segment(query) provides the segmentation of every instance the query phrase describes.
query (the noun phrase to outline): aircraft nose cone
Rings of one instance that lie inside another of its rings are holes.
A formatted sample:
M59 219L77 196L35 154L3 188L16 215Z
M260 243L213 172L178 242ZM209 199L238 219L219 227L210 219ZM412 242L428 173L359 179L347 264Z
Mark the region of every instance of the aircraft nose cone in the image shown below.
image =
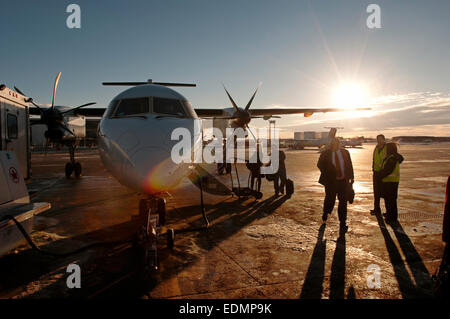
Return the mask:
M190 161L179 163L172 156L172 150L174 146L182 140L171 140L171 135L172 131L180 127L188 130L190 134L188 148L191 152L201 144L201 127L195 127L195 123L202 125L196 121L176 121L179 122L167 126L164 131L164 139L140 149L132 156L131 160L135 170L139 177L141 186L144 191L149 194L172 190L177 187L180 183L190 172L189 168L194 160L194 154L192 153ZM164 140L164 144L160 142Z

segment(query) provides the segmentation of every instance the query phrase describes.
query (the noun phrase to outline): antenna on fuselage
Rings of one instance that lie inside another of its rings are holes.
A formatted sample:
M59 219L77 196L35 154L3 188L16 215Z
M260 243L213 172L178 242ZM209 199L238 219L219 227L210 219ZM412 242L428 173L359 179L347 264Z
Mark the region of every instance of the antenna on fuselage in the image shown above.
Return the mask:
M164 86L181 87L196 87L196 84L192 83L180 83L160 82L155 82L151 79L148 79L147 82L103 82L102 84L105 86L136 86L152 84Z

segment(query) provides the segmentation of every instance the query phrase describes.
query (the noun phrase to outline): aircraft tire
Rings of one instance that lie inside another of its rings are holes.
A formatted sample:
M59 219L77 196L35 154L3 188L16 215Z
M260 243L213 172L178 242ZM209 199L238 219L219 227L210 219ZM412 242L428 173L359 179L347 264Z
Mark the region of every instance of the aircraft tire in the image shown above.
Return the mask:
M71 163L67 163L65 167L65 175L67 179L69 179L71 175L74 170L74 168L72 164Z
M76 163L75 164L74 169L75 175L77 178L81 176L82 172L82 167L80 163L78 162Z

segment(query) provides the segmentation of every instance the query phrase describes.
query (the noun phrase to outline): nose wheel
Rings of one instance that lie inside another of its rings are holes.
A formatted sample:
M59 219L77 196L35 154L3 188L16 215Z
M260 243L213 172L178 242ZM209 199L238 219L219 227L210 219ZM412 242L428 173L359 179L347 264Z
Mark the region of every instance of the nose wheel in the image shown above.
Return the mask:
M65 175L68 180L71 176L73 172L74 173L75 177L79 178L82 174L82 167L80 163L78 162L77 161L74 165L70 162L66 164L65 169Z
M157 197L153 197L149 199L141 199L139 203L139 215L141 219L145 220L150 213L151 217L152 215L155 222L151 226L156 230L156 234L159 235L162 229L166 222L166 202L164 198ZM167 245L168 248L173 249L174 243L175 231L172 229L167 229L166 233Z
M157 240L161 237L162 229L165 223L166 217L166 202L163 198L157 197L152 197L148 199L141 199L139 203L139 218L141 225L136 235L137 241L134 246L136 247L140 257L143 277L147 277L150 271L159 269L159 263L157 251ZM172 250L174 246L174 239L175 233L173 229L168 229L166 232L167 247Z
M65 167L65 174L66 178L70 178L71 175L74 169L73 165L71 163L67 163Z

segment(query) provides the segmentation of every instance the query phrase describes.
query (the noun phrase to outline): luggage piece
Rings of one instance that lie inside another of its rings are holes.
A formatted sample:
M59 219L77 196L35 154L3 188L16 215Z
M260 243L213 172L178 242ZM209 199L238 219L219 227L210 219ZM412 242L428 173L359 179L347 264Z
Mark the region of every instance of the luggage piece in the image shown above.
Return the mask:
M351 204L353 204L355 196L355 192L354 191L353 186L352 184L348 184L347 187L346 191L347 197L347 201Z
M234 187L233 189L233 193L238 196L247 197L253 196L253 197L257 199L261 199L263 196L263 194L261 192L255 191L247 187L240 188Z
M294 192L294 184L292 180L288 179L286 181L286 195L291 196Z

